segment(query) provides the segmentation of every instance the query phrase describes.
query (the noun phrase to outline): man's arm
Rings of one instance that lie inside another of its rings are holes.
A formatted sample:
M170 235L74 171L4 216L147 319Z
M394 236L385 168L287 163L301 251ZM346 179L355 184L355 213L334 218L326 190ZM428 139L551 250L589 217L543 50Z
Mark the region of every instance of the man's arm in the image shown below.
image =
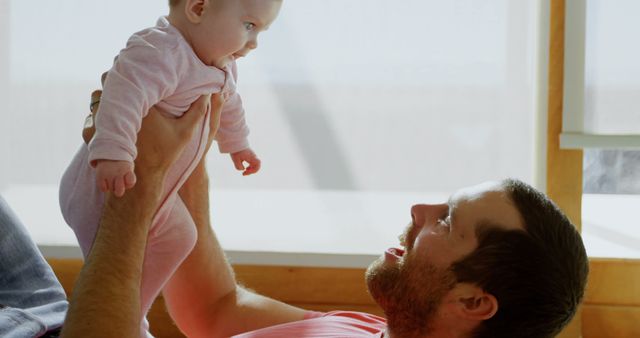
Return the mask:
M164 289L164 294L170 313L182 331L189 337L228 337L232 335L282 323L300 320L304 317L305 310L256 294L237 285L233 271L224 254L215 234L210 225L209 208L208 177L203 163L200 163L189 179L180 191L180 195L190 212L198 229L198 239L193 250L176 272Z
M180 196L187 207L197 227L198 237L195 247L178 269L164 288L163 292L170 314L182 331L190 337L224 337L264 327L303 319L305 311L301 309L264 297L243 289L237 285L233 271L210 224L209 195L209 181L203 158L179 192ZM219 113L224 103L219 95L214 95L211 104L212 124L210 128L212 134L208 144L209 147L218 124Z
M148 175L120 199L108 193L101 221L92 250L81 272L73 292L67 317L61 337L138 337L140 333L139 324L141 318L140 307L140 288L141 272L148 229L157 206L157 189L148 189L154 186L162 186L162 178L157 175Z
M180 154L190 139L195 126L202 118L208 104L208 97L201 97L181 119L171 119L163 117L160 113L151 113L145 118L143 126L138 136L138 156L135 170L139 180L135 187L120 198L107 194L101 222L91 251L80 274L71 299L69 310L61 337L139 337L140 307L140 286L142 266L146 244L148 229L159 205L165 176L169 167Z

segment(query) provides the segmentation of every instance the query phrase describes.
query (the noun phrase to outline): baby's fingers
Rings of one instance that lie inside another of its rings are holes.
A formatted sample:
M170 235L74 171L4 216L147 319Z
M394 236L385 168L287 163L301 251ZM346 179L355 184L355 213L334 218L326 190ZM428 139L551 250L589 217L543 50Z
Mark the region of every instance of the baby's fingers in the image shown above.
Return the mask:
M135 184L137 180L135 173L132 171L130 171L126 173L124 177L124 184L126 189L128 189L132 188Z
M114 184L113 191L116 197L121 197L124 195L125 189L125 180L123 176L117 176L114 180Z
M244 160L240 159L235 159L234 157L233 161L235 168L236 169L240 171L244 170L245 168L244 164Z
M108 180L106 179L99 179L98 181L98 185L101 191L102 192L106 192L110 191L110 185Z
M250 164L248 168L243 172L243 176L251 175L252 174L256 173L260 170L261 166L261 161L258 159L254 159Z

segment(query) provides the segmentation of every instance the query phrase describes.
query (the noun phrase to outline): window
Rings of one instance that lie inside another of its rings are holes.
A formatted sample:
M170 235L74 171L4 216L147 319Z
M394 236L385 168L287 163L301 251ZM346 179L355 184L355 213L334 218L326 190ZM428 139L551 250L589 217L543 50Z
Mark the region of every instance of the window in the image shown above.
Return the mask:
M640 134L640 65L637 61L640 57L640 48L635 41L640 30L640 24L631 13L640 11L640 2L632 0L626 0L613 2L598 0L588 0L587 5L585 86L585 129L596 134Z
M567 2L567 16L568 34L565 38L585 42L583 47L580 43L573 42L565 60L572 60L581 53L585 68L579 69L580 62L565 62L565 67L571 67L566 74L565 89L568 84L573 86L569 91L568 104L565 108L565 119L569 114L569 131L564 135L566 147L585 148L584 159L583 235L589 256L609 257L640 258L640 233L637 227L636 209L640 202L640 175L637 169L640 165L640 126L640 67L636 61L640 55L640 50L633 35L640 30L640 25L631 13L640 9L640 3L631 0L617 1L588 0Z
M224 159L211 163L221 186L233 188L251 186L262 189L294 189L404 191L447 191L483 180L514 176L530 181L533 176L533 115L535 79L534 57L535 1L528 1L516 4L511 1L404 1L400 4L381 1L330 1L285 2L280 18L262 40L254 56L240 61L240 83L253 133L251 141L264 160L264 172L251 178L250 184L236 174Z
M457 188L487 180L516 177L533 183L535 167L537 1L417 0L394 2L375 0L311 0L285 2L278 20L261 36L260 47L251 57L239 61L239 88L245 103L253 147L263 161L263 171L252 177L241 177L227 157L212 153L209 158L216 229L230 247L263 243L265 250L274 249L265 243L268 230L249 237L241 230L256 224L303 223L304 227L280 235L327 242L352 232L371 235L371 246L355 247L350 243L336 250L364 253L378 252L380 243L394 238L406 223L411 202L439 200ZM89 92L98 86L100 73L109 68L113 58L132 32L154 24L156 18L169 10L164 0L90 2L75 0L56 2L40 0L28 2L0 0L8 10L1 13L8 35L2 38L0 66L11 70L3 85L9 86L7 101L2 100L3 122L0 132L8 147L1 149L13 166L3 166L0 191L26 185L54 186L80 142L80 126L87 111ZM319 233L329 224L339 230ZM395 225L391 230L374 230Z

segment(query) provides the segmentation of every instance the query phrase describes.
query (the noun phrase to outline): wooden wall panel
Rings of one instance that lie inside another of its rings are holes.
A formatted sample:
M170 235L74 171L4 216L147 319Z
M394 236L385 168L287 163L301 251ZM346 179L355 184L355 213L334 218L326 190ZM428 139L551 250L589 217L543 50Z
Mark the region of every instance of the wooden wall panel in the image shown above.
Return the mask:
M640 307L636 306L617 306L595 305L584 305L582 313L582 334L584 338L636 338L640 337Z
M330 268L280 267L269 266L237 265L234 268L237 278L240 283L261 293L286 302L297 303L338 304L361 305L369 305L373 303L366 290L363 269Z
M237 278L247 286L267 296L282 300L293 305L316 311L347 310L360 311L382 315L382 311L368 295L364 282L364 269L318 268L236 265ZM582 334L586 338L613 338L640 337L640 289L640 261L632 260L592 259L590 263L591 272L583 309ZM162 297L158 297L152 308L149 317L153 334L159 338L183 337L166 312ZM69 296L82 265L82 260L56 259L48 259ZM558 337L565 337L566 331Z
M547 170L546 175L547 179L546 186L548 195L566 214L577 227L581 229L582 168L582 150L566 150L560 149L559 138L562 128L564 70L565 22L565 0L550 0L550 25L549 48L547 133ZM564 338L578 338L581 334L581 316L579 311L574 319L558 337Z
M79 273L82 267L83 263L82 259L64 259L46 258L63 287L68 298L70 298L72 292Z
M620 259L597 259L590 262L590 276L586 295L587 303L595 305L600 304L608 304L640 307L640 260ZM640 319L637 324L640 326Z
M564 68L565 0L551 0L550 15L550 33L548 87L547 162L547 194L565 213L579 229L581 225L581 207L583 176L583 150L572 150L560 149L560 134L562 130Z

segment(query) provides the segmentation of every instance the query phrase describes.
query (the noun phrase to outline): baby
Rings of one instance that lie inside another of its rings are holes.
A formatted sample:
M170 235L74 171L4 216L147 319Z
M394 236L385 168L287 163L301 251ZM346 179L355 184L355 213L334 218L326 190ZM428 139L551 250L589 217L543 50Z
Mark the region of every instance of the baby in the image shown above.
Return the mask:
M220 127L215 136L220 151L230 155L235 167L247 176L260 170L260 161L248 145L248 132L240 97L236 92L237 70L235 60L244 56L257 47L258 34L267 29L277 16L283 0L170 0L170 13L168 17L161 17L155 26L133 34L116 59L104 82L104 87L96 119L96 133L88 146L82 146L63 175L60 190L60 202L63 216L75 233L85 258L90 250L96 233L106 191L121 196L136 183L133 161L136 157L136 138L143 118L152 105L168 115L181 116L197 98L204 94L221 93L227 98L220 119ZM162 203L151 225L145 257L141 287L141 314L146 314L155 298L195 244L197 233L189 213L178 194L180 188L203 157L209 136L209 113L199 126L192 140L167 175ZM141 334L147 335L148 323L142 319Z

